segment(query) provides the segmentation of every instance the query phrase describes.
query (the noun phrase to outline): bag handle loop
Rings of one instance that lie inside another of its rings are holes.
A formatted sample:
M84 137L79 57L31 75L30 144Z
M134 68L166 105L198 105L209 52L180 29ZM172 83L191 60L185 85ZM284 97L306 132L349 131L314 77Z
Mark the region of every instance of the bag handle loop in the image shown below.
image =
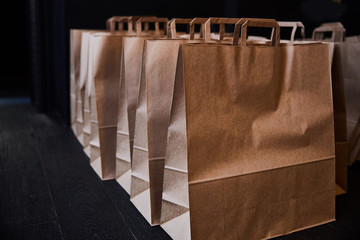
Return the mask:
M302 39L305 39L305 28L302 22L298 22L282 21L278 21L279 26L280 28L287 27L292 27L292 30L290 40L292 43L295 39L295 37L296 31L298 27L300 28L300 32ZM273 30L271 36L273 36L274 32Z
M133 32L133 28L132 17L127 16L116 16L109 18L106 22L107 30L112 31L124 31L124 23L126 22L128 25L128 32ZM116 30L116 25L118 22L118 30Z
M278 24L275 19L266 19L246 18L242 18L236 23L234 31L233 41L233 45L238 45L240 31L241 33L241 46L246 46L247 32L247 28L250 27L273 28L275 30L275 34L272 37L271 42L271 46L279 46L280 42L280 28Z
M174 18L170 20L168 24L167 37L172 38L176 38L177 34L176 27L177 24L186 24L190 25L193 19L185 18Z
M332 37L328 40L332 42L340 42L344 41L345 33L346 31L343 25L339 22L334 22L332 23L325 23L314 29L313 33L312 34L312 39L315 40L324 40L325 34L323 33L327 32L331 32L332 33Z
M225 32L225 24L234 24L234 25L241 19L239 18L224 18L210 17L205 23L205 41L211 41L211 24L216 24L220 25L219 32L219 40L223 40Z
M145 17L141 17L136 23L136 31L137 35L141 35L144 31L142 29L142 23L155 23L155 34L160 34L161 32L160 33L159 23L164 23L164 35L168 34L167 33L168 18L163 18ZM146 24L145 26L145 32L149 30L147 29L146 28Z
M190 40L194 40L195 38L195 25L201 25L200 32L200 38L204 38L205 32L205 22L210 18L195 18L191 21L190 26Z

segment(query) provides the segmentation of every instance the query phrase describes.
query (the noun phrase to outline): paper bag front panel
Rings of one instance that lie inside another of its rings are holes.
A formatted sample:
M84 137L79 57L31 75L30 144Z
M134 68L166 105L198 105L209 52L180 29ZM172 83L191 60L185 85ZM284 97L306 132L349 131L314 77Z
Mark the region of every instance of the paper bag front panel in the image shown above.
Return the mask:
M120 35L104 34L94 34L93 39L94 43L93 47L94 51L93 62L93 78L94 98L92 100L96 102L96 113L97 121L92 121L98 124L98 130L100 153L101 179L114 179L116 176L116 145L117 123L117 118L118 100L120 85L120 66L122 43L122 38Z
M173 104L169 128L165 170L165 174L178 167L177 172L188 173L190 224L192 239L215 239L225 236L231 239L244 238L248 239L269 238L334 220L335 186L334 131L328 46L321 44L299 46L263 47L204 46L183 45L177 71ZM177 226L172 224L187 213L178 209L175 215L162 219L162 225L172 237L177 236ZM163 198L174 205L186 207L186 202L181 200L181 194L185 188L176 195L175 187L171 195L165 177ZM185 179L172 174L169 178L173 181L173 186L183 186ZM184 89L180 98L177 93L182 84ZM176 109L183 109L184 115L176 114ZM178 171L186 166L185 171ZM183 159L176 158L181 155Z

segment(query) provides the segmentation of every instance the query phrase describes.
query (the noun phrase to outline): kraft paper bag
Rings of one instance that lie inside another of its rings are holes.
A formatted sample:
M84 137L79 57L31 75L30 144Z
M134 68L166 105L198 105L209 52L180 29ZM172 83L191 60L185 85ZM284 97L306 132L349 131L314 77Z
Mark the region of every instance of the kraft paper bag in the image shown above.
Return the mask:
M336 167L336 183L343 191L345 194L347 191L347 169L349 152L349 148L347 134L346 103L345 99L344 84L343 70L342 63L342 53L341 49L339 45L335 43L334 46L332 65L331 72L332 70L332 83L333 99L334 115L335 137L335 145ZM337 190L337 194L340 194L342 192Z
M159 38L158 39L166 37L166 25L168 22L168 18L144 18L137 20L136 36L123 37L121 71L121 87L119 93L120 97L119 98L117 124L117 148L116 152L117 170L117 181L130 195L131 183L131 168L132 150L134 137L135 121L135 116L139 93L139 85L144 41L147 39ZM151 23L155 24L156 28L155 30L151 30L143 29L142 24ZM159 28L160 23L165 24L164 29Z
M346 112L344 90L344 81L342 69L341 55L341 50L338 43L329 43L330 64L332 71L332 85L334 113L335 133L336 170L336 196L347 192L347 168L348 148L346 122ZM324 29L318 28L315 30L313 35L319 39L305 41L305 26L300 22L286 22L278 21L280 28L285 28L287 27L292 28L290 40L281 40L282 43L294 43L294 41L298 44L303 44L310 43L314 41L329 41L332 39L322 39L324 36L322 31L328 31L328 28ZM265 38L261 38L254 36L248 39L260 41L264 43L268 42L269 40ZM300 31L301 39L295 40L295 33L299 27ZM332 35L337 38L341 39L341 34L337 33ZM337 32L345 30L342 27ZM335 25L331 24L331 29L333 29Z
M78 139L85 148L85 152L89 155L89 132L90 130L88 122L89 120L89 103L86 103L84 98L86 97L85 92L85 84L88 78L87 75L89 70L88 69L89 60L88 56L89 52L89 38L91 34L95 32L116 31L114 23L119 22L124 17L112 17L107 20L107 25L113 24L112 29L103 30L77 29L71 29L70 35L71 47L70 52L71 60L70 58L71 82L70 84L71 88L71 94L72 126L76 126L76 135ZM84 117L84 111L85 103L86 105L86 112ZM85 135L84 132L84 128L85 127ZM84 125L84 121L86 126Z
M81 144L85 143L84 142L83 130L84 126L84 116L83 112L84 108L85 84L87 78L87 74L89 43L89 36L90 32L97 30L75 29L71 29L70 32L70 87L71 109L71 122L74 132Z
M76 123L77 124L79 129L80 129L78 137L78 138L81 143L85 148L87 144L84 145L84 136L83 132L84 124L84 112L83 114L84 108L85 88L85 84L87 79L88 65L89 42L90 31L83 31L81 34L81 38L80 61L80 67L79 80L78 87L76 93L77 104Z
M91 66L91 70L88 74L87 91L89 95L90 111L90 159L91 165L100 178L104 180L116 178L116 146L117 126L118 108L120 85L120 71L122 51L122 40L124 36L133 36L135 33L131 25L132 21L132 17L117 19L119 23L128 22L128 31L113 31L109 33L98 33L92 34L90 41L91 49L89 56Z
M336 168L336 196L347 192L347 170L348 146L347 138L346 115L346 111L344 89L344 82L341 57L342 55L339 43L329 43L330 64L332 75L332 85L333 101L334 115L335 137ZM324 32L328 32L328 28L316 28L313 33L314 39L306 41L305 38L305 34L304 25L300 22L278 22L280 27L292 27L292 29L290 41L281 41L290 43L294 42L296 30L299 26L302 40L297 40L296 43L309 43L312 41L323 41L325 42L334 41L334 39L324 39ZM344 28L340 25L335 24L337 30L333 37L341 40L342 36L341 32L344 32ZM331 24L331 29L334 29L334 24Z
M141 75L139 98L136 114L136 124L134 136L134 144L131 170L131 193L130 198L133 203L151 225L158 225L160 221L161 202L162 192L162 179L165 155L164 145L166 144L167 126L170 110L172 96L173 82L179 45L187 40L146 40L144 46L143 65Z
M84 55L86 58L82 63L87 66L83 68L87 72L83 74L84 78L81 78L80 86L83 92L83 134L83 145L84 151L89 158L91 157L90 155L91 121L90 122L91 115L90 117L91 111L91 100L92 89L91 87L93 79L93 62L94 42L92 36L95 32L88 32L83 35L83 39L87 39L87 44L83 45L87 47L87 55Z
M89 147L90 137L90 104L89 93L86 92L86 84L88 81L89 75L89 71L91 74L91 60L90 55L91 51L90 40L91 34L97 32L101 32L101 30L84 30L81 34L80 64L79 83L77 90L76 96L77 100L77 113L76 122L81 130L79 137L78 137L83 146L85 152L89 157L90 151Z
M85 152L89 157L90 123L90 103L88 97L85 92L86 92L86 83L88 80L88 74L91 69L89 69L90 60L89 55L91 49L90 44L90 37L92 33L101 32L105 32L105 30L82 30L81 33L80 56L79 57L79 77L78 84L76 90L76 123L78 131L78 138L84 148Z
M335 217L335 168L334 125L331 86L331 70L329 66L329 45L321 43L307 44L279 44L278 24L274 21L242 19L235 29L235 34L242 26L241 46L193 44L184 44L180 46L168 132L165 159L163 198L161 216L161 227L174 239L261 239L273 237L333 221ZM277 32L270 45L246 45L246 35L247 25L275 27Z
M79 97L78 118L79 125L81 122L81 137L85 153L90 157L91 164L102 179L115 178L115 175L109 174L111 166L115 165L115 157L111 158L112 164L109 165L110 158L115 154L115 149L111 147L111 144L105 144L108 142L112 143L116 142L116 128L112 127L105 130L108 126L102 126L102 120L109 114L106 112L117 113L117 104L112 104L113 100L117 103L118 98L100 91L97 95L101 95L98 99L98 104L96 104L97 99L95 93L96 86L92 87L94 85L93 70L93 65L95 61L93 55L93 49L98 47L93 44L102 44L92 40L93 34L103 33L106 35L110 33L113 35L123 35L130 36L135 34L133 26L134 21L141 17L128 17L118 16L110 18L107 22L107 30L82 30L82 44L80 60L81 66L78 93ZM103 72L99 73L97 72L102 71L95 68L95 77L100 75L104 77ZM96 105L102 106L98 116L96 109ZM127 23L128 27L127 31L124 30L123 23ZM101 163L101 156L105 156L104 163ZM100 127L100 135L99 133L98 118L101 122ZM115 132L115 140L112 136L111 132ZM100 53L95 57L104 57ZM102 105L114 107L103 108ZM101 142L106 143L101 146ZM112 172L117 171L113 168ZM119 71L117 68L113 70Z
M90 154L91 165L103 181L104 180L116 178L116 146L117 118L118 100L120 85L120 68L122 40L121 34L102 33L91 35L93 57L92 68L93 69L92 80L89 85L91 110L91 131Z
M125 36L135 36L132 25L135 17L118 17L112 20L121 23L128 22L128 28L125 32L123 27L118 26L120 30L114 31L112 26L109 33L90 32L89 49L87 59L88 59L87 80L85 87L87 93L84 102L84 127L83 131L85 136L89 135L90 141L89 148L91 165L102 180L111 179L119 177L118 181L121 181L123 176L121 170L124 164L120 161L116 161L116 157L117 139L117 124L119 94L119 90L124 89L125 84L121 84L121 88L116 88L115 84L120 84L120 69L122 49L122 38ZM96 40L101 36L105 37L111 34L111 39L116 39L118 46L117 51L113 52L114 44L111 40L102 41ZM110 62L113 64L100 64L98 63ZM128 161L131 161L127 158L122 158ZM121 94L120 100L124 98Z
M347 115L347 121L348 139L350 147L349 164L353 164L355 160L359 160L360 140L360 73L359 69L360 55L360 36L353 36L351 37L346 37L344 42L340 42L341 49L342 53L342 58L344 78L345 92Z
M140 212L151 225L158 225L160 221L163 180L163 173L165 156L167 132L167 128L169 120L175 73L179 46L184 43L195 42L201 42L200 35L194 33L193 24L202 24L202 30L207 19L203 20L197 19L180 19L176 18L169 21L168 36L169 39L152 40L146 40L144 45L140 83L139 97L136 111L133 155L131 167L132 170L131 175L131 192L130 199ZM176 32L176 24L183 24L190 25L190 34ZM234 24L239 20L232 19ZM197 40L188 40L192 38Z
M334 115L335 137L336 170L336 191L337 195L347 192L347 169L349 153L349 145L347 133L347 113L345 93L344 86L344 82L342 58L343 53L342 52L341 42L344 38L345 30L341 23L326 23L328 24L323 24L319 27L314 29L313 34L313 40L327 41L334 42L334 46L332 54L332 63L331 67L332 75L332 83L333 101ZM332 33L331 38L324 39L325 33L331 31Z
M94 119L92 111L96 105L94 101L95 101L94 77L93 79L95 57L94 53L95 45L95 41L94 34L98 34L100 32L90 32L89 35L88 46L87 69L86 81L84 85L84 92L85 92L83 100L84 104L83 112L84 118L83 129L84 143L83 148L84 146L84 151L90 159L90 163L94 160L91 156L91 144L90 144L92 137L91 135L92 131L92 120Z
M77 29L71 29L70 32L70 98L71 120L71 126L75 135L75 136L79 136L83 130L79 128L76 120L77 116L77 94L79 84L80 64L80 57L81 41L82 31Z
M359 53L359 36L347 37L345 39L345 30L341 23L336 22L334 23L327 23L323 24L318 28L321 30L316 32L312 35L318 34L320 38L323 37L324 32L331 32L331 38L328 40L336 42L340 49L342 60L346 105L347 136L348 146L348 162L350 165L356 160L357 152L360 147L359 136L359 126L360 108L358 103L360 98L360 90L358 64L356 63L360 60Z

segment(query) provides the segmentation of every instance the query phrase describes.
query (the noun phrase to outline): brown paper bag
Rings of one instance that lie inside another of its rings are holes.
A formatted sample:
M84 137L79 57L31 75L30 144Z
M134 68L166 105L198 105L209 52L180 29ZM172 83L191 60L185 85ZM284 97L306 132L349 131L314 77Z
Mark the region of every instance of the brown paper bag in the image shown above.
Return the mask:
M90 58L92 68L88 78L87 91L89 95L90 111L91 120L90 123L91 127L90 142L90 159L91 165L100 178L104 180L116 178L116 146L117 124L118 108L120 84L120 70L122 51L122 45L123 37L135 35L132 26L132 17L124 17L116 19L118 23L128 23L128 27L127 31L115 31L108 33L100 33L92 34L90 41L91 49L90 54ZM122 26L120 29L124 29Z
M90 158L90 136L91 132L90 121L91 91L88 86L92 81L92 71L93 63L92 65L93 57L92 59L93 48L91 38L92 34L104 32L108 32L105 30L91 30L87 31L83 31L82 34L81 52L80 61L80 76L79 87L77 95L78 95L78 123L82 128L82 135L81 133L82 140L82 144L85 152Z
M83 97L84 107L83 131L84 139L84 150L90 157L91 165L102 179L111 179L116 177L115 171L116 160L115 156L116 150L116 124L117 118L118 88L113 88L120 80L120 70L121 42L120 43L114 38L122 38L122 36L128 36L135 35L132 24L140 18L140 17L112 17L107 22L108 31L112 33L110 38L109 33L99 34L99 31L86 32L84 47L83 62L87 62L83 67L83 79L81 87L86 90ZM99 61L108 61L112 63L111 67L102 64L98 64ZM111 52L115 45L120 44L118 51ZM97 40L102 36L107 39ZM114 122L116 123L108 126L109 122ZM125 22L127 25L127 32L124 26ZM93 54L95 48L98 51ZM114 113L116 117L111 117Z
M335 132L336 170L336 196L347 192L347 168L348 146L346 135L346 116L345 101L342 71L341 56L341 52L339 48L335 43L331 43L329 47L330 53L330 61L329 63L332 68L333 98L334 110ZM313 41L321 41L320 37L324 38L324 32L320 33L321 29L317 28L313 35L320 39L315 40L305 41L305 26L300 22L283 22L279 21L278 23L281 28L290 27L292 28L290 39L290 41L286 40L280 40L284 43L294 43L295 39L295 35L297 28L300 28L301 40L296 41L297 44L310 43ZM261 39L253 37L250 39L265 42L270 41L267 39ZM337 38L341 38L341 34L334 34ZM344 29L339 29L339 31L344 31ZM328 31L328 27L324 30ZM325 41L331 40L330 38Z
M85 88L85 84L87 80L88 69L88 65L89 43L89 38L91 31L82 31L81 36L81 41L80 60L80 64L79 83L76 94L77 98L77 115L76 120L77 124L81 130L81 134L77 137L82 144L84 148L86 147L88 143L84 143L84 136L83 132L84 126L84 110Z
M90 111L90 104L89 99L84 100L87 97L85 91L85 87L88 77L88 73L90 70L88 69L89 63L89 58L90 40L91 33L98 32L102 32L106 30L79 30L81 35L80 36L81 41L80 45L79 68L79 79L76 83L76 90L75 94L76 102L76 123L78 131L77 134L78 139L83 146L86 154L90 157L89 153L90 127L89 129L90 123L89 124L90 116L89 118Z
M346 135L346 116L345 101L341 59L341 52L339 48L340 47L333 43L329 45L330 55L330 66L332 66L333 90L334 117L335 119L335 133L336 165L336 196L347 192L347 168L348 146ZM310 43L315 40L305 41L305 26L300 22L284 22L278 21L278 23L281 28L290 27L292 28L290 40L280 40L284 43L294 43L295 39L295 35L297 28L300 28L301 39L296 41L297 44ZM269 39L255 36L251 36L247 39L260 43L260 42L264 43L269 42ZM319 32L324 30L318 28L313 35L319 38L325 36ZM341 34L336 33L332 36L341 39ZM338 26L337 26L337 31L345 31ZM324 32L328 31L327 26ZM332 23L331 25L332 29L334 26ZM328 41L332 39L332 38L325 40ZM316 41L322 40L320 38Z
M88 69L89 60L88 56L89 52L89 37L91 33L98 32L105 32L106 30L72 29L71 30L70 36L71 46L70 52L71 60L70 58L71 67L70 65L71 73L71 84L70 82L71 89L71 93L72 125L76 127L76 135L79 141L84 145L86 153L89 155L89 149L88 145L89 141L89 130L90 132L89 123L85 128L85 141L83 132L84 126L84 118L87 123L89 122L89 102L86 103L86 112L84 117L85 92L85 84L88 78L87 75L89 70ZM122 17L113 17L107 20L107 26L111 23L119 22ZM113 31L117 30L114 25L111 30L108 28L107 30Z
M340 42L344 38L345 30L341 24L342 23L329 23L331 24L326 24L314 29L313 34L313 40L328 41L334 42L334 49L332 55L332 63L331 67L332 77L332 85L333 99L334 115L335 137L336 170L336 174L337 194L346 193L347 189L347 176L348 154L349 154L347 133L346 106L344 87L344 82L342 60L342 52ZM324 39L325 33L332 30L332 38Z
M279 44L279 33L275 34L272 45L246 45L246 31L248 25L274 27L279 31L277 23L270 20L256 21L245 19L237 24L235 33L242 29L241 40L242 46L190 44L181 45L177 64L174 90L166 148L161 226L175 239L256 239L269 238L325 223L333 221L335 216L335 173L334 130L328 45L320 43L296 45ZM234 34L234 43L238 42Z
M87 46L87 56L85 53L84 57L86 57L84 61L82 61L83 65L87 65L83 67L84 71L84 78L81 78L80 86L83 92L83 100L82 98L83 106L83 145L84 151L90 159L90 162L94 161L91 157L91 148L90 144L91 138L91 106L95 104L92 100L96 100L94 98L93 84L94 86L93 80L94 55L95 41L92 35L102 33L99 31L91 31L93 32L88 32L83 35L83 39L86 39L87 43L83 45Z
M93 43L93 84L96 86L89 86L91 93L90 99L91 109L91 130L90 157L91 165L101 179L114 179L115 175L116 131L117 103L120 79L120 70L121 48L122 40L121 36L113 34L107 34L93 34L91 38Z
M145 43L143 53L138 102L136 112L133 154L131 168L131 194L130 198L133 203L151 225L159 225L160 219L163 180L163 173L166 145L167 128L170 115L170 111L176 65L179 45L188 42L199 42L199 40L189 40L191 35L195 39L195 34L190 31L190 34L180 33L176 32L176 24L183 24L190 25L190 29L195 30L190 24L194 19L180 19L176 18L171 20L168 25L168 39L153 40L146 40ZM200 23L198 18L192 24ZM197 33L196 37L201 37Z
M131 158L134 135L135 123L135 115L139 92L139 85L144 42L146 39L159 38L165 38L166 34L166 25L169 19L165 18L144 18L138 19L136 28L137 36L123 38L123 44L121 70L121 83L118 114L117 125L118 130L117 135L117 149L116 151L117 171L116 175L118 183L130 194L131 172ZM146 26L149 24L155 24L155 29L151 30ZM160 29L160 24L164 24L164 29Z
M341 49L342 53L342 58L344 78L345 92L347 115L347 124L349 147L350 154L349 155L349 164L354 163L355 159L360 160L358 156L360 149L360 73L359 69L360 55L360 36L353 36L351 37L346 37L344 42L340 42Z
M91 73L91 57L90 55L92 47L90 45L90 38L92 33L101 32L100 30L94 30L92 31L83 31L81 39L82 39L81 45L80 64L80 73L79 86L77 92L77 123L81 129L81 133L80 140L84 148L85 153L89 156L90 152L89 141L90 143L90 94L86 92L86 84L90 78L89 73Z
M82 130L77 123L76 119L77 117L77 93L79 84L80 64L80 59L81 39L82 31L77 29L71 29L70 32L70 98L71 120L71 126L75 135L77 137L81 134Z
M107 22L109 32L99 31L92 31L85 33L83 61L84 62L81 86L83 92L83 124L84 150L90 157L91 165L102 179L112 179L116 177L115 161L116 143L116 132L118 93L119 88L113 88L119 84L120 78L120 61L122 40L122 36L131 36L135 35L132 24L141 17L112 17ZM112 51L116 44L120 44L117 50L113 52ZM101 63L107 61L112 62L107 66ZM125 32L124 23L128 24ZM115 124L108 124L115 121ZM102 40L93 40L103 38ZM111 116L115 114L115 118Z

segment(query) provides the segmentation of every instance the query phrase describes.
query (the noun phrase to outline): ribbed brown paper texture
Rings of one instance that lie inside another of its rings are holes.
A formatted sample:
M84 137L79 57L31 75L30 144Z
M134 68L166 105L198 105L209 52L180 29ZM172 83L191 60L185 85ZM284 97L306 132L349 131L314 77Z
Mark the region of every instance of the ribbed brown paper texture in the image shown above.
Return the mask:
M160 221L163 180L163 171L165 158L167 131L174 85L174 81L179 45L188 42L197 42L184 39L181 40L171 39L165 40L146 40L144 46L139 97L136 113L136 121L134 137L134 143L132 168L133 190L131 193L131 198L134 204L152 225L158 225ZM138 188L137 183L146 187Z
M356 159L360 160L358 155L360 150L360 72L359 68L360 56L360 36L354 36L352 37L346 37L344 42L339 43L342 53L342 61L344 78L345 92L346 101L347 125L349 148L350 153L349 160L349 164L353 164Z
M71 126L75 135L78 137L83 130L78 127L77 120L77 107L80 96L77 95L79 86L80 64L81 39L82 34L82 30L72 29L70 32L70 98L71 120Z
M136 110L138 102L140 77L143 52L143 46L146 39L164 38L164 35L151 35L145 36L123 37L123 47L121 67L121 87L119 93L120 97L119 99L117 123L117 148L116 153L118 164L117 170L118 174L118 181L131 196L132 187L136 188L136 184L140 184L140 189L143 184L139 181L135 182L131 178L131 171L134 137Z
M332 65L331 69L332 77L333 107L334 111L335 141L336 145L335 151L336 159L336 183L345 193L347 190L347 167L348 163L349 149L347 133L346 101L345 97L344 84L343 70L342 59L341 47L338 43L334 43L334 47L332 57ZM342 192L337 192L337 195L341 193Z
M277 47L267 46L240 46L185 44L180 46L166 149L161 226L175 239L257 239L270 238L332 221L335 217L335 161L334 126L329 58L329 44L320 44L282 45Z
M102 179L112 179L116 178L116 145L117 123L117 114L120 84L120 72L122 41L122 34L101 33L91 35L91 39L93 55L92 58L92 73L88 85L90 94L91 114L91 164L94 169Z

